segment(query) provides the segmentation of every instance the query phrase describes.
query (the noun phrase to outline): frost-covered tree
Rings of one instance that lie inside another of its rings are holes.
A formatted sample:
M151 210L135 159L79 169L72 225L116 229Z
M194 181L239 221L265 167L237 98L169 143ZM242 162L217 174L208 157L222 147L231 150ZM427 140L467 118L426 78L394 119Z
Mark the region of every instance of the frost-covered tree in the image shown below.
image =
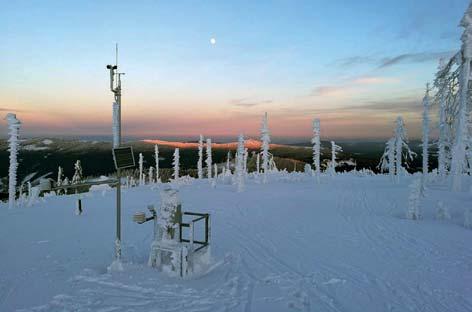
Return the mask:
M430 121L429 112L430 108L429 83L426 88L426 93L423 99L423 122L422 129L423 127L422 146L422 169L423 175L427 175L429 171L429 142Z
M173 170L173 175L174 179L178 179L179 177L180 161L179 148L175 148L175 150L173 156L173 161L172 163L174 171Z
M150 180L148 180L150 184L153 183L154 183L154 169L151 165L151 167L149 167L148 178Z
M462 188L462 176L467 167L466 149L469 144L468 113L469 94L470 64L472 57L472 2L468 8L461 21L460 26L465 29L461 38L462 42L461 52L462 54L462 59L459 86L459 104L456 123L456 128L455 139L452 154L451 168L452 182L452 189L459 192Z
M380 161L378 167L381 171L382 172L388 172L393 181L393 179L395 174L395 138L392 138L387 141L385 149Z
M336 171L335 172L337 165L337 161L336 163L337 156L339 152L342 152L342 150L341 146L336 145L334 141L331 141L331 161L329 165L329 170L330 174L334 175Z
M261 134L261 140L262 144L261 145L262 163L262 167L264 175L264 183L268 182L267 181L267 175L269 168L269 161L270 137L270 133L268 125L268 117L267 112L266 112L263 117L262 121Z
M226 170L229 171L230 169L230 163L231 155L231 151L228 151L227 155L226 166Z
M61 186L63 182L63 169L60 165L58 168L58 172L56 186Z
M260 172L260 153L257 153L256 158L256 171L258 175Z
M203 178L203 141L204 139L202 135L200 134L198 146L198 160L197 164L198 174L198 178L201 179Z
M17 172L18 164L19 139L19 130L21 126L21 123L19 119L17 119L16 115L12 113L8 113L5 118L8 123L9 133L9 137L8 141L9 147L8 149L9 153L9 207L10 209L15 206L16 196Z
M144 185L144 181L143 168L144 163L143 154L141 153L139 153L139 162L138 160L139 168L139 185Z
M312 141L313 147L313 163L316 176L317 175L319 175L321 170L320 165L321 148L320 133L320 120L318 119L314 119L313 124L313 137L311 143Z
M207 171L207 175L208 179L211 179L212 177L212 152L211 139L207 139L206 144L206 155L207 155L206 159Z
M236 155L236 175L238 192L242 192L244 189L244 157L245 151L244 142L244 138L243 134L240 134L238 141L238 145Z
M155 173L156 178L156 182L159 182L160 178L159 171L159 149L157 144L156 143L154 151L155 153L155 161L156 175Z
M439 64L439 69L436 78L435 84L438 89L437 95L437 99L439 103L439 122L438 126L439 130L438 144L438 174L443 178L446 176L449 164L449 157L448 152L450 148L449 132L449 128L447 122L447 95L450 89L448 85L447 80L444 76L444 72L446 68L445 60L442 57Z
M395 173L397 178L397 182L399 181L399 177L401 173L405 170L402 166L403 158L405 158L405 163L407 167L408 161L413 159L416 154L409 149L408 142L408 138L406 130L402 116L398 116L396 121L395 138ZM404 149L407 152L403 153Z
M421 219L420 203L421 191L422 184L420 179L416 179L409 185L410 191L408 202L408 208L406 216L408 219L415 220Z
M243 170L244 168L244 174L247 174L247 169L248 153L248 148L245 148L244 151L244 160L243 162L244 166Z
M72 184L77 184L83 181L83 177L81 164L80 160L77 160L74 166L75 171L74 175L72 179Z

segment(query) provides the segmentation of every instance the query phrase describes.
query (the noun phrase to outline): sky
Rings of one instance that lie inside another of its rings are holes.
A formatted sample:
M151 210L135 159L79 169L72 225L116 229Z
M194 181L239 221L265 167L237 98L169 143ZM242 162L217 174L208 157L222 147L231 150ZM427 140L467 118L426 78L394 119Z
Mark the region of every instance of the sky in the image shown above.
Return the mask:
M427 83L433 81L439 57L449 57L459 50L461 30L458 24L469 2L465 0L416 0L246 1L14 1L0 0L0 113L15 112L23 124L22 134L26 136L97 135L111 135L111 124L113 96L109 89L109 74L105 67L115 61L115 43L119 44L119 69L124 72L122 105L123 135L151 138L175 136L195 137L201 133L208 137L236 137L240 133L257 138L263 113L268 111L270 132L276 137L301 138L311 137L313 117L321 119L321 135L326 139L385 139L392 135L396 116L403 115L411 139L421 135L421 102ZM6 123L2 120L0 135L7 135ZM433 107L431 114L436 119L437 107Z

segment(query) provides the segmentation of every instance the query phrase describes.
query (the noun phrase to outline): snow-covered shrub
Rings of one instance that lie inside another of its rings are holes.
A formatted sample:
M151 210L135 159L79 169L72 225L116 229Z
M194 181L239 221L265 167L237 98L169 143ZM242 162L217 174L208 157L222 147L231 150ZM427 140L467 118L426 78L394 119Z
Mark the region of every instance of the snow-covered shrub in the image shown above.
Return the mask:
M211 139L207 139L206 144L207 144L206 153L207 157L206 159L207 171L207 175L208 179L211 179L212 177L212 152Z
M418 220L422 218L420 208L421 186L421 181L420 179L416 179L409 185L410 191L410 192L408 200L408 208L407 212L406 217L411 220Z
M304 169L304 173L307 175L312 175L313 173L313 171L310 165L311 164L305 164Z
M179 177L179 170L180 166L179 161L180 161L179 148L175 148L175 150L173 156L173 163L172 161L173 169L173 173L172 175L174 179L178 179Z
M83 177L81 164L80 160L77 160L74 166L75 170L75 171L74 175L72 179L72 184L77 184L83 181Z
M269 168L269 160L270 138L270 132L268 126L268 116L266 111L262 120L261 133L261 140L262 144L261 145L262 163L262 167L264 175L263 182L266 183L267 181L267 175Z
M198 178L201 179L203 178L203 136L200 134L198 146L198 160L197 164L198 174Z
M450 220L451 218L450 213L448 208L442 201L438 201L437 206L436 218L439 220Z
M17 119L15 114L11 113L8 113L5 118L8 122L9 134L9 138L8 140L9 146L8 150L10 154L9 157L9 209L13 208L15 204L16 194L17 173L18 163L17 157L19 148L19 130L21 126L21 122Z

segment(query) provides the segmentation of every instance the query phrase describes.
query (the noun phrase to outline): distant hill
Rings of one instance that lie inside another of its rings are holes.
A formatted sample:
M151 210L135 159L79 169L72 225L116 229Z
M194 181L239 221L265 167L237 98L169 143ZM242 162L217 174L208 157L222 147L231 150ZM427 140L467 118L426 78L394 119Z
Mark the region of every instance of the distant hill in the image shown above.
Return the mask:
M74 164L77 160L81 160L84 176L96 176L113 174L115 170L111 151L112 147L111 142L70 139L35 138L22 141L19 156L18 178L19 182L29 174L36 173L35 177L50 173L52 178L56 178L58 165L63 168L65 176L71 178L74 172ZM133 147L136 160L140 152L144 155L144 167L155 166L154 151L154 144L158 144L160 153L160 168L172 168L172 157L175 147L181 148L180 161L182 170L192 170L196 168L198 156L198 142L187 142L156 140L139 140L123 144ZM344 142L340 144L344 151L339 156L345 166L339 170L348 170L354 167L361 168L368 168L375 171L385 146L383 142ZM312 150L309 142L295 145L281 144L270 144L271 153L276 157L277 166L290 170L303 170L305 163L312 163ZM212 155L214 163L222 163L226 162L228 150L234 158L237 142L223 143L212 143L213 151ZM9 160L8 148L6 140L0 140L0 181L5 185L8 172ZM260 150L261 141L250 139L245 142L251 157L254 151ZM330 143L322 140L322 162L326 164L330 157ZM421 166L421 159L419 155L410 166L410 170L417 171ZM415 141L410 144L414 151L420 155L419 142ZM432 167L437 166L433 155L431 161Z
M152 144L156 144L160 146L164 146L176 148L198 148L198 142L182 142L159 140L142 140L142 142ZM217 149L236 150L237 148L238 142L220 143L212 143L212 148ZM253 139L246 139L245 142L245 147L252 150L260 149L262 144L261 141ZM291 148L297 148L296 146L277 144L270 144L270 148L280 148L284 147ZM206 147L206 140L204 143Z

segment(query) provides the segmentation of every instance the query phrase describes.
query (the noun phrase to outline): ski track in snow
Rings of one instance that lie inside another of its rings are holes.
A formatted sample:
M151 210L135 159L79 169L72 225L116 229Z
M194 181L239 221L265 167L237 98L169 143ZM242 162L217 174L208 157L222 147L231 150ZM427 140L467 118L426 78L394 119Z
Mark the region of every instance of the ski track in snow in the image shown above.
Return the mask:
M157 191L147 186L124 191L124 240L125 272L106 273L104 260L112 255L112 233L107 233L100 238L80 232L82 236L72 247L64 247L72 254L55 260L54 254L61 250L52 249L50 257L39 269L33 265L26 273L0 279L0 311L97 311L104 312L127 311L420 311L472 311L472 261L471 232L452 223L439 223L425 213L425 220L416 222L404 219L408 192L407 183L392 186L387 177L323 176L319 185L309 177L299 176L296 182L286 178L264 184L248 182L245 192L236 193L233 185L218 185L214 190L204 181L180 188L184 211L209 211L212 215L212 248L215 265L207 274L185 280L170 278L146 266L152 228L130 222L132 214L150 202L157 202ZM103 222L107 223L107 231L113 231L113 219L103 219L105 214L98 209L102 204L113 204L114 192L109 192L103 196L98 191L84 199L85 216L76 217L71 212L60 217L73 220L70 236L87 227L104 227ZM57 292L28 305L17 302L20 293L28 289L28 279L39 274L40 270L52 270L47 275L63 286L64 292ZM73 196L52 198L30 209L44 209L40 214L48 215L48 210L73 205ZM54 248L62 236L43 233L36 238L31 232L28 239L40 248ZM77 248L90 243L99 238L106 250L97 247L82 253L76 259ZM26 213L13 211L1 219L27 217ZM13 268L0 264L0 273ZM78 218L84 218L84 225L74 225ZM425 209L434 198L425 198ZM6 237L5 233L0 230L0 237Z

